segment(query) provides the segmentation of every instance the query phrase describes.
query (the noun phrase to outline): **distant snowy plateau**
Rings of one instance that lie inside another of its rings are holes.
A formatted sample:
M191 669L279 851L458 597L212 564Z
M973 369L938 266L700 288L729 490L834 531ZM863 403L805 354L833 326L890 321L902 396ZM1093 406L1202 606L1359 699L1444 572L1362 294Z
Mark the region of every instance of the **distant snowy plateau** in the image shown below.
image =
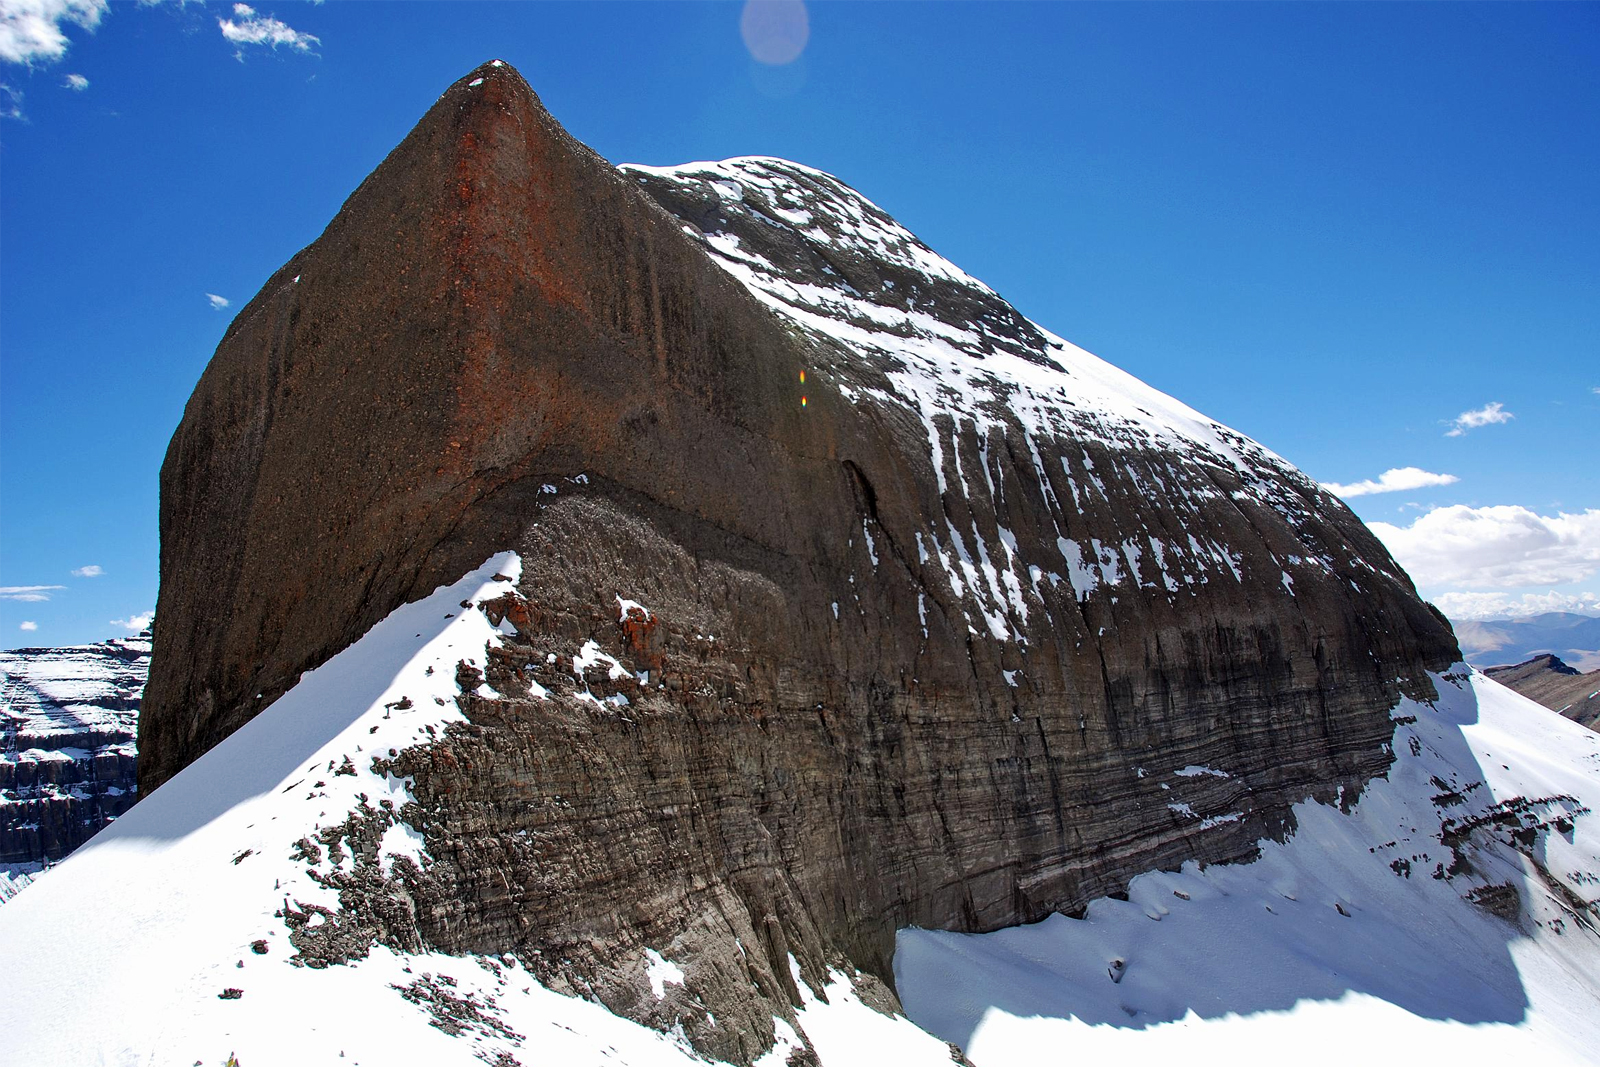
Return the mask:
M1297 804L1286 840L1263 840L1253 862L1146 872L1083 912L984 935L901 929L892 965L903 1016L878 983L838 966L816 981L789 957L801 1003L758 1067L972 1064L1267 1063L1597 1063L1600 1049L1600 737L1459 664L1432 677L1436 700L1402 699L1393 709L1392 765L1359 793ZM523 574L523 559L504 551L453 583L394 611L0 908L0 1065L282 1065L655 1065L704 1063L678 1024L651 1029L539 984L529 957L402 952L345 929L341 891L382 885L392 872L436 863L412 780L387 773L395 754L469 726L457 698L500 696L484 682L491 654L515 632L505 606ZM684 228L724 269L795 328L876 363L926 435L940 491L965 475L949 428L958 416L983 428L1009 418L1121 447L1190 452L1242 477L1235 495L1287 514L1317 498L1315 487L1272 453L1034 325L999 313L961 325L864 297L842 279L825 289L755 251L732 230ZM974 638L1014 641L1046 582L1080 604L1098 595L1157 596L1249 578L1225 543L1129 530L1123 543L1052 538L1062 574L1025 563L1004 527L1005 558L948 524L914 544L983 615L961 616ZM791 226L951 287L981 311L993 295L833 178L779 160L739 160L669 169L624 168L633 183L715 192L748 234L778 225L739 205L758 200ZM538 669L563 675L560 694L530 681L531 701L558 700L626 720L661 683L594 640L561 644ZM1191 839L1239 830L1245 788L1222 810L1193 811L1194 786L1223 784L1240 769L1212 761L1176 769L1129 767ZM664 1021L704 1012L701 961L676 940L647 949L628 980ZM1298 598L1342 561L1263 554L1273 595ZM1110 472L1085 461L1057 501L1040 454L1020 451L1055 507L1105 498ZM641 589L616 589L617 622L665 610ZM873 565L882 546L864 523L860 531Z
M1600 1052L1600 946L1594 901L1600 894L1600 835L1590 811L1600 799L1600 738L1462 666L1435 679L1440 699L1397 706L1392 770L1338 807L1304 803L1286 843L1265 842L1256 862L1148 873L1131 883L1127 900L1097 899L1084 914L980 936L903 930L894 964L908 1020L868 1006L845 972L815 990L802 983L801 1025L825 1066L950 1063L952 1041L977 1065L1137 1061L1321 1063L1484 1060L1504 1054L1547 1064L1592 1063ZM7 1064L220 1064L233 1053L241 1064L667 1064L704 1062L681 1041L542 987L515 957L400 954L380 945L348 964L314 969L297 962L296 941L331 920L340 905L329 876L432 860L408 820L408 782L372 772L372 756L419 743L459 722L456 662L482 667L501 632L481 607L512 587L521 562L509 552L387 619L0 909L0 956L7 978L0 1018ZM639 977L659 997L693 995L696 962L665 947ZM358 811L388 822L377 849L350 850L336 829ZM760 1062L775 1067L800 1045L800 1036L780 1021L780 1044ZM575 677L597 651L571 649ZM1175 774L1227 775L1227 768L1193 767Z
M0 652L0 904L49 862L60 860L133 804L135 797L135 733L141 695L148 673L151 649L149 634L66 648L26 648Z

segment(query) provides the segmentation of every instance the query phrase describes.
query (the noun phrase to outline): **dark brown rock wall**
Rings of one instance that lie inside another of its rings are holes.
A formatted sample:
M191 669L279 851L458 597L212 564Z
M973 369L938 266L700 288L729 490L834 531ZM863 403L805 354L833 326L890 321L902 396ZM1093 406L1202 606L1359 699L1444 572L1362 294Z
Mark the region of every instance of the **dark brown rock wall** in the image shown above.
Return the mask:
M1349 510L1286 467L1221 468L1188 454L1061 429L1045 436L997 403L984 424L941 415L938 472L923 421L891 397L890 374L771 311L716 265L686 225L695 201L656 200L561 131L511 69L487 65L452 87L327 228L242 310L193 396L163 466L161 621L141 728L141 784L153 789L398 605L515 546L524 558L515 636L488 678L504 701L462 695L471 726L392 760L414 786L434 865L400 875L410 904L385 926L396 943L535 955L550 977L638 1018L661 1021L624 964L647 945L676 944L690 961L691 1035L702 1048L748 1061L794 996L785 956L793 951L809 978L839 957L886 978L897 926L990 929L1076 908L1154 866L1241 858L1287 826L1292 802L1354 793L1388 765L1389 708L1457 655L1451 635ZM1144 556L1124 555L1124 580L1075 591L1058 539L1115 544L1135 535L1181 546L1195 533L1236 560L1194 555L1180 584ZM1004 305L963 289L943 314L989 322L1022 351L1037 331ZM649 679L571 678L571 655L589 638ZM1006 563L984 589L951 553ZM646 604L650 620L618 620L618 595ZM865 288L870 264L839 261ZM554 695L529 697L528 676Z
M582 470L628 473L653 496L775 540L796 526L782 507L736 508L725 486L785 488L771 434L796 431L799 416L780 387L797 355L780 328L698 253L649 202L545 115L519 77L487 69L482 87L456 86L351 199L321 238L278 272L239 315L193 394L162 470L163 581L159 608L174 620L159 632L144 729L146 787L157 785L254 714L308 667L341 649L397 604L466 569L514 539L541 484ZM803 446L828 450L815 411ZM444 190L432 187L443 173L457 180Z

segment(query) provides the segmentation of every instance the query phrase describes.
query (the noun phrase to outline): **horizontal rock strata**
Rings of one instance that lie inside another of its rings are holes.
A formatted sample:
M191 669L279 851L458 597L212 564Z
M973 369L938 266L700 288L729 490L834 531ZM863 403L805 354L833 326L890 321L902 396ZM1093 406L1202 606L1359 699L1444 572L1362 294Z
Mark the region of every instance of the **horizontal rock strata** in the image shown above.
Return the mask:
M1077 909L1150 867L1246 858L1305 796L1349 800L1389 763L1390 707L1459 655L1447 626L1349 510L1271 453L1044 332L829 176L775 160L618 171L566 135L511 68L490 63L456 84L350 199L319 240L289 261L237 317L193 395L163 466L161 623L141 728L143 786L157 786L390 611L510 546L525 560L517 593L493 608L512 631L484 677L460 675L467 726L383 759L414 786L405 819L424 831L434 863L343 885L349 928L396 945L524 954L552 981L664 1028L680 1022L699 1049L746 1063L763 1049L796 996L789 956L809 983L840 959L888 983L896 927L987 930ZM646 946L688 961L686 983L658 999L637 977Z
M17 649L0 653L0 865L21 870L62 859L132 805L136 797L137 761L134 734L152 646L147 635L82 646Z

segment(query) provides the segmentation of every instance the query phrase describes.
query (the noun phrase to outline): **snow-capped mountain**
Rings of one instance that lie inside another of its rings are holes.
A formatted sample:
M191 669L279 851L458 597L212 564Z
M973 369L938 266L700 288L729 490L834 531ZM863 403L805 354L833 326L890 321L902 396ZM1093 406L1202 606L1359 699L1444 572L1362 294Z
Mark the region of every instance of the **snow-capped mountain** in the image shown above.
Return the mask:
M1463 667L1450 629L1350 511L1278 456L1039 328L835 178L775 159L615 169L565 133L511 68L491 62L454 85L304 250L243 307L195 390L163 465L161 620L141 722L141 804L0 913L0 955L82 995L0 1008L21 1048L78 1062L375 1061L824 1063L949 1062L954 1039L980 1062L1030 1062L1053 1038L1003 1022L1013 1008L1123 1043L1238 1012L1246 1050L1268 1048L1284 1010L1379 1001L1408 1049L1426 1047L1427 1025L1503 1023L1507 1040L1560 1058L1592 1039L1584 1021L1550 1006L1547 959L1594 960L1591 753ZM1354 945L1455 959L1498 934L1539 951L1483 975L1489 992L1410 1001L1341 954ZM1285 921L1240 936L1239 961L1204 962L1244 900ZM1500 745L1504 719L1561 743L1547 760L1507 747L1501 778L1478 769ZM1169 970L1224 968L1238 980L1208 1001ZM65 914L109 915L105 886L119 887L118 920L50 940ZM107 967L69 980L62 960L87 955ZM1515 985L1538 1011L1511 1019Z

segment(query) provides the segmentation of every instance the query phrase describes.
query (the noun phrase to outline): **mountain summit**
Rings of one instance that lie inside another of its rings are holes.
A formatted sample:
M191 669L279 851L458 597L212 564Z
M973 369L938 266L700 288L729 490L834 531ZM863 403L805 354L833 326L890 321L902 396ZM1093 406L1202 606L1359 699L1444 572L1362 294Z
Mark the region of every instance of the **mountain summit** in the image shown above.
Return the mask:
M843 973L863 1000L893 1007L895 932L906 927L981 932L1082 910L1149 869L1247 859L1295 827L1294 805L1309 798L1349 805L1391 764L1396 704L1437 694L1431 675L1460 659L1451 631L1352 512L1278 456L1040 328L834 177L774 158L617 169L566 134L514 69L494 61L455 83L307 246L239 312L196 388L162 466L160 625L140 728L140 810L219 772L208 750L248 764L249 797L306 793L317 825L268 849L296 859L325 892L315 907L283 888L277 914L295 963L321 971L386 951L505 956L557 991L580 993L715 1056L748 1064L797 1033L798 1013ZM416 628L413 659L365 655L358 638ZM306 762L371 708L370 735L321 768ZM434 664L420 649L471 616L477 639ZM309 683L366 662L366 684ZM403 861L388 858L398 834L418 844ZM418 984L407 999L439 1004L439 988Z

